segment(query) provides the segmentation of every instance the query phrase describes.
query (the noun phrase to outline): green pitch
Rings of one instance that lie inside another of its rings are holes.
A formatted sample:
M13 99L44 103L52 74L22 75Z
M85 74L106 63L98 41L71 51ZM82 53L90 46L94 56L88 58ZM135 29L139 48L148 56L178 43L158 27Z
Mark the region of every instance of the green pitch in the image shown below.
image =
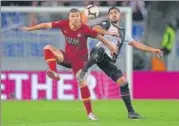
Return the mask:
M99 116L100 120L98 121L89 121L86 116L84 112L84 108L82 102L78 101L20 101L2 101L2 126L179 126L179 100L172 101L170 100L162 101L152 100L154 101L144 100L137 100L133 101L135 108L142 116L146 117L146 119L140 120L127 120L127 114L122 101L112 100L114 101L106 100L102 100L100 101L93 101L93 106L95 114Z

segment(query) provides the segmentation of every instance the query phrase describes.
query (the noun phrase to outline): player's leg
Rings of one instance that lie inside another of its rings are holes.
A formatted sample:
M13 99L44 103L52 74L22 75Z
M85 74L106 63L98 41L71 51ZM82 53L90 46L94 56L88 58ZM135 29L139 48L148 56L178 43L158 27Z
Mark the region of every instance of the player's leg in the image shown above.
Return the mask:
M116 72L111 75L111 77L120 87L121 96L128 111L128 118L131 119L140 119L142 118L139 114L134 111L131 101L130 91L129 89L129 85L126 78L122 75L121 76L121 72L118 70L120 69L116 70Z
M130 91L129 89L129 85L126 78L122 75L121 76L121 71L120 73L117 69L116 72L111 75L111 77L120 87L121 96L128 111L128 118L131 119L138 119L142 117L137 113L134 111L131 101Z
M72 67L71 63L67 63L63 62L62 63L57 60L57 64L66 68L72 68Z
M62 66L66 68L70 68L71 70L72 66L70 62L70 57L67 55L66 54L64 51L60 50L59 50L63 55L64 59L63 57L63 61L58 59L58 57L56 61L58 65Z
M91 95L87 84L87 80L86 79L82 81L78 80L78 78L77 79L77 81L79 85L81 96L83 102L87 113L89 119L92 120L98 120L98 118L93 114L92 110L91 99ZM73 62L72 67L74 73L76 77L77 77L78 77L80 73L82 69L84 66L85 61L79 58L79 59L74 60L77 62Z
M62 52L57 48L50 45L46 45L44 48L44 57L48 65L49 69L48 68L47 73L48 77L58 80L60 79L60 77L58 73L57 72L56 64L58 59L59 62L63 62L64 60L64 56Z
M135 112L132 105L131 100L129 88L128 83L126 79L123 75L120 69L118 69L116 65L115 66L114 62L111 62L110 59L107 59L107 55L104 61L97 64L108 76L120 86L121 97L124 102L125 105L128 111L128 117L133 119L134 117L135 119L140 117L139 114L135 113Z
M80 81L83 81L86 77L88 71L90 67L94 65L95 64L96 64L102 60L103 60L103 56L105 51L104 52L104 48L100 47L96 47L92 49L90 55L90 56L87 62L86 62L84 67L80 73L78 77L79 82Z

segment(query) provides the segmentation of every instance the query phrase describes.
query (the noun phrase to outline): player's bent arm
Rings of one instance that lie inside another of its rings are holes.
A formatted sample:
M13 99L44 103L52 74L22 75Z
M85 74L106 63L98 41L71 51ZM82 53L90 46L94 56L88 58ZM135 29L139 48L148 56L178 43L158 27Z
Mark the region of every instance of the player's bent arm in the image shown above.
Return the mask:
M139 42L135 41L131 41L130 43L129 41L129 45L140 50L148 52L152 52L155 48L150 47L143 44Z
M82 23L87 24L88 20L88 17L86 16L84 11L82 11L80 12L81 16L81 21Z
M110 49L112 53L117 53L117 49L118 50L116 45L113 44L104 38L102 35L99 34L95 37L102 42Z
M106 35L110 35L112 34L108 31L104 30L101 26L97 25L92 28L92 29L99 33L99 34Z
M21 30L28 31L33 31L43 29L47 29L52 28L52 23L51 22L49 23L43 23L35 25L36 26L26 27L20 28Z

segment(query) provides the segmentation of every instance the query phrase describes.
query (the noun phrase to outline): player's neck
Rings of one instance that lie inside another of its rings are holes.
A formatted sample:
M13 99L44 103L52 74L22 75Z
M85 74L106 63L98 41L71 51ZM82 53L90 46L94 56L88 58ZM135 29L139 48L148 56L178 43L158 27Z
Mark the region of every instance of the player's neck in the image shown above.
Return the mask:
M119 26L120 22L119 24L119 20L118 22L114 23L115 25Z
M80 23L76 25L73 25L71 22L69 23L70 29L74 31L79 29L81 27L81 23Z
M119 21L115 22L110 21L112 25L113 24L117 26L119 26L120 22Z

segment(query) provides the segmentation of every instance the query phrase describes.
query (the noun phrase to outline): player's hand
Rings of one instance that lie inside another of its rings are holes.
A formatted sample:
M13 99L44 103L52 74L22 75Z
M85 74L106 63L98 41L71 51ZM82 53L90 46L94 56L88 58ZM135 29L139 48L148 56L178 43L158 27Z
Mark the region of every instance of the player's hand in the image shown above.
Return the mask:
M161 58L163 56L163 52L159 49L155 49L155 48L151 50L151 53L155 54L158 58Z
M109 32L109 36L110 35L114 36L119 37L119 33L117 32Z
M118 50L117 46L116 45L111 43L110 46L111 55L116 54Z
M25 31L29 31L30 30L29 27L22 27L18 29L21 29L19 30Z

